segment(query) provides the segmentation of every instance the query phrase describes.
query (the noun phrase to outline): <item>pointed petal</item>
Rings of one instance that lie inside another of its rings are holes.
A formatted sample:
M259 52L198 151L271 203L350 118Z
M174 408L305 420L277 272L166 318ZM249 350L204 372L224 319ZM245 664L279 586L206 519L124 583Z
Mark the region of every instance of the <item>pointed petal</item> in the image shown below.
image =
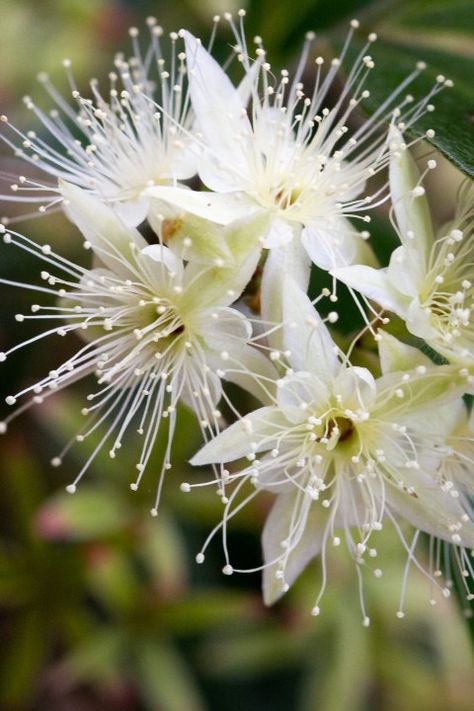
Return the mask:
M310 261L297 236L291 242L283 247L276 247L268 252L263 272L261 287L261 314L267 328L269 329L283 322L283 282L286 274L293 277L302 290L306 290L309 282L310 270ZM282 328L278 328L267 337L272 348L279 350L284 349Z
M85 191L73 185L60 181L60 189L64 199L64 208L68 217L80 230L102 263L112 270L115 274L129 277L130 271L127 265L131 258L133 245L141 249L147 246L147 242L136 229L126 226L112 209Z
M373 261L369 246L358 234L354 227L344 218L337 217L333 218L321 218L314 220L303 230L301 238L303 245L312 261L321 269L328 270L346 266L358 262Z
M269 405L275 401L276 382L278 374L271 361L256 348L244 342L233 342L230 349L231 358L225 365L225 379L238 385L258 399L262 404Z
M141 251L141 255L155 262L164 266L167 270L167 271L177 275L177 282L181 283L183 275L183 263L169 248L158 244L153 244L146 247Z
M312 558L320 553L327 521L327 517L321 507L311 506L311 498L303 497L297 492L279 494L266 521L262 536L262 543L265 566L263 577L263 594L265 604L271 605L285 593L284 583L290 587ZM279 561L284 567L284 580L278 579L276 575ZM290 549L282 548L282 542L290 542Z
M433 230L428 203L424 194L417 196L412 192L419 184L419 172L415 162L408 149L392 150L389 170L389 174L391 198L399 229L402 243L407 247L415 250L423 255L426 263L433 240ZM392 126L390 130L390 141L393 147L403 145L403 138L399 130Z
M213 463L224 463L238 459L256 451L265 451L272 448L275 439L281 432L281 428L288 427L288 422L278 408L269 406L258 409L233 424L204 446L191 460L192 465L201 465ZM251 443L256 443L257 449L251 448Z
M408 297L413 298L418 295L420 288L423 288L424 275L421 254L413 249L408 249L401 245L392 252L387 272L388 279L397 292Z
M235 189L239 187L239 179L248 179L249 168L244 149L246 141L251 134L251 126L238 91L232 84L224 71L191 33L185 32L185 39L189 84L192 103L199 129L212 152L222 164L224 173L230 179L236 175Z
M426 474L410 470L410 484L416 490L414 495L394 486L387 490L387 500L389 505L411 524L417 528L430 534L452 543L454 532L460 536L461 545L468 547L474 547L474 524L472 520L462 521L465 512L459 499L452 497L448 491L442 491L438 483ZM406 476L400 477L406 482Z
M285 348L291 351L289 359L293 368L297 370L305 370L315 374L326 383L330 383L340 368L340 363L335 351L335 345L326 326L306 294L292 277L286 276L283 282L283 298L284 340Z
M261 69L262 60L257 57L253 62L250 67L245 69L245 75L238 85L237 90L242 106L246 107L256 91L257 91L258 77L259 72Z
M247 216L252 209L257 209L256 204L240 193L219 194L206 191L196 191L188 189L168 186L153 186L145 190L143 195L160 201L164 201L182 210L222 225L226 225L237 219ZM150 211L160 212L160 205L150 205Z
M182 298L182 306L190 312L210 308L214 306L226 306L234 302L242 293L255 271L259 260L259 251L252 251L240 263L230 266L218 266L206 268L199 264L188 263L185 272L185 287Z
M146 219L149 207L149 200L145 198L141 197L139 199L131 201L116 202L113 204L113 208L118 217L128 226L135 227L141 224Z
M217 259L225 262L232 261L232 255L226 243L226 231L223 225L211 221L186 211L168 202L152 199L152 207L148 219L150 224L156 233L167 246L182 259L193 262L198 262L206 264L214 264Z
M378 332L381 340L378 343L378 347L381 364L381 369L383 374L411 370L418 366L432 367L433 363L428 357L417 348L413 347L401 342L393 336L384 331L380 330Z
M375 399L376 393L376 382L373 376L368 369L357 366L351 366L340 370L340 371L334 383L333 391L341 396L345 406L351 409L356 410L360 408L367 409Z
M424 414L436 408L444 407L462 397L466 389L466 378L461 375L458 368L449 365L433 366L424 372L419 373L411 371L408 381L402 380L402 373L391 373L384 375L377 380L377 388L380 405L374 406L374 416L382 420L401 423L410 418L422 423Z
M387 276L387 271L384 269L376 269L362 265L354 265L330 270L330 274L347 286L355 289L368 298L375 301L383 308L393 312L403 318L406 318L406 311L409 302L403 295L398 293Z
M294 230L288 222L278 218L273 218L264 239L263 246L269 249L276 247L283 247L291 242L294 237Z
M440 334L432 324L431 314L426 311L421 305L418 298L415 298L410 304L406 317L406 326L411 333L429 342L430 341L435 343L441 341ZM434 345L436 351L438 346Z
M309 372L300 371L285 377L278 387L277 399L278 405L284 412L288 420L295 424L306 421L307 416L301 406L302 403L311 403L311 406L322 411L327 408L330 397L331 391L328 381L324 381L314 374Z

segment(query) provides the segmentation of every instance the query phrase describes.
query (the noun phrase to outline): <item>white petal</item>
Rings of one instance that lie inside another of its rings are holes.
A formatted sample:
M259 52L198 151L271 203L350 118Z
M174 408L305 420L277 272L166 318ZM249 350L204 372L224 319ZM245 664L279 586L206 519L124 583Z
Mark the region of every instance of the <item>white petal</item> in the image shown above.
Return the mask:
M168 247L156 244L152 245L149 245L141 251L141 255L165 267L167 271L177 276L176 282L181 284L183 273L183 263Z
M459 500L451 496L449 492L443 492L433 478L421 472L410 470L409 484L414 486L416 496L394 486L387 489L387 501L397 512L416 528L453 543L452 537L454 532L458 533L461 539L461 546L474 547L474 521L461 522L462 517L465 512ZM451 527L463 523L458 531L454 531ZM400 475L405 482L408 477Z
M133 244L140 249L147 247L147 242L136 229L127 226L112 209L90 194L74 185L61 181L59 186L64 199L64 209L67 215L77 226L90 244L102 263L110 269L117 275L129 277L130 271L127 265L131 257Z
M302 407L306 403L311 403L312 408L320 408L323 412L327 407L331 390L328 381L325 382L313 373L303 371L286 376L278 389L278 396L277 394L278 405L284 412L288 420L295 424L300 423L306 420L307 415Z
M376 382L370 371L365 368L356 366L351 366L347 368L341 369L334 383L333 389L335 393L340 394L345 407L355 410L362 408L368 408L375 399L376 391Z
M143 194L148 197L167 202L182 210L222 225L226 225L238 219L248 216L252 210L257 210L258 206L243 194L239 193L221 194L204 191L196 191L183 188L177 188L169 186L153 186L145 190ZM155 207L152 202L150 210L159 212L159 204Z
M269 249L276 247L283 247L291 242L294 237L294 228L287 222L278 218L272 218L268 231L264 237L263 246Z
M241 420L237 421L204 446L191 460L192 465L201 465L213 463L224 463L238 459L256 451L266 451L273 447L275 439L281 432L281 427L287 427L288 423L282 413L275 407L263 407L247 415ZM250 445L254 442L258 445L255 450Z
M285 349L291 350L290 363L295 370L307 370L319 376L324 382L329 383L341 367L335 351L335 345L326 326L323 322L307 295L293 278L285 276L282 287L283 294L284 341Z
M401 294L411 298L416 297L423 286L424 277L420 254L401 245L392 252L387 272L387 276L394 289Z
M410 377L406 384L403 383L400 373L388 373L377 380L377 388L380 398L380 405L374 406L374 415L381 420L403 422L405 418L413 418L420 423L420 433L422 433L423 414L431 409L444 407L463 396L466 386L466 380L460 375L457 367L447 365L437 366L433 366L424 373L411 372ZM405 393L404 397L398 398L396 390L400 388Z
M191 33L185 32L185 39L189 84L192 103L199 129L212 152L222 164L229 177L235 174L236 180L234 189L238 189L242 180L246 181L249 177L249 168L244 149L251 133L251 126L238 91L232 84L224 71Z
M415 335L426 340L432 340L436 341L440 336L439 332L434 328L431 322L431 314L426 311L420 304L419 299L414 299L411 303L406 316L406 325L409 331Z
M405 319L409 301L402 294L398 293L388 278L386 269L376 269L363 265L354 265L331 270L330 274L347 286L355 289L370 299L375 301L383 308L395 313Z
M193 326L203 337L209 347L215 350L221 350L231 348L236 344L244 343L251 337L252 331L251 323L245 316L236 309L225 307L218 307L211 312L205 311L199 311L193 322Z
M309 282L310 270L310 261L299 239L295 237L289 244L283 247L276 247L268 252L263 272L261 286L261 312L265 325L269 329L281 324L283 320L283 282L286 275L291 275L302 289L306 290ZM280 327L267 336L269 344L277 350L283 350L283 333Z
M251 394L263 404L270 404L274 402L276 388L275 381L279 376L271 361L267 358L256 348L244 342L238 343L234 341L230 346L230 360L225 363L220 362L220 367L224 367L224 379L236 384Z
M199 264L188 263L185 270L184 287L182 298L182 304L190 312L200 309L207 309L213 306L226 306L234 302L241 294L253 275L258 264L260 254L258 250L253 250L239 262L230 266L218 266L206 268Z
M401 342L393 336L379 329L379 334L381 339L378 344L382 374L411 370L418 366L432 367L433 363L428 357L417 348L413 347Z
M363 259L357 259L360 250L368 251L368 245L360 238L352 225L344 218L335 218L321 218L314 220L303 230L301 238L303 245L312 261L321 269L329 270L348 265Z
M407 247L416 249L424 258L426 264L433 240L433 230L428 203L424 194L417 197L413 196L413 191L419 184L419 172L415 162L407 149L392 151L389 170L389 174L391 198L399 229L402 242ZM390 130L390 140L392 144L400 145L404 142L399 130L392 126Z
M324 534L327 524L327 515L320 507L312 506L312 500L308 497L302 498L300 494L293 492L278 495L271 511L266 521L262 536L262 543L265 566L263 577L263 594L265 604L271 605L283 595L285 591L281 580L277 579L276 574L279 560L284 564L284 581L289 587L304 569L310 560L319 554L322 547ZM291 539L291 548L286 554L282 543ZM297 527L294 531L297 520Z
M141 197L138 199L133 201L113 202L113 208L118 217L128 226L135 227L141 224L146 219L149 207L149 200L145 198Z

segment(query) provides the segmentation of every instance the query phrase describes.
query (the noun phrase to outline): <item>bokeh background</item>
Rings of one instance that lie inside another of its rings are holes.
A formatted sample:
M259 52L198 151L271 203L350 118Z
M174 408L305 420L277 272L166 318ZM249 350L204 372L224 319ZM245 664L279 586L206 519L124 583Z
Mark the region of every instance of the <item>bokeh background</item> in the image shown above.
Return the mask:
M84 389L79 388L18 419L0 441L0 708L6 711L139 711L230 711L270 709L277 711L418 711L463 711L472 708L473 689L469 622L455 594L435 608L430 607L428 584L412 572L404 621L395 618L405 556L388 531L384 536L384 578L367 582L366 601L373 622L368 630L362 626L353 567L341 553L332 563L332 582L318 620L308 615L318 583L318 569L311 565L288 595L270 610L260 602L260 575L223 577L218 541L201 567L193 559L208 531L219 521L221 504L209 494L181 494L178 483L199 475L183 467L170 476L158 519L148 516L154 489L153 466L142 489L132 496L128 484L134 466L133 441L115 461L99 457L74 497L62 493L87 453L76 447L64 468L51 469L50 460L79 426ZM212 15L237 8L233 0L1 0L0 5L0 110L24 128L34 127L21 99L24 94L42 96L35 74L44 69L67 92L61 59L70 57L80 89L86 94L89 77L106 78L116 50L129 48L127 28L154 14L169 32L184 26L207 38ZM427 57L457 81L456 109L461 112L450 128L465 135L474 107L468 84L473 75L473 4L458 0L332 0L252 0L246 3L248 36L263 35L273 65L291 66L305 31L316 30L325 53L330 54L346 32L348 19L358 16L364 32L376 30L380 36L381 64L396 69L409 59ZM1 366L0 377L1 398L51 369L72 348L63 339L21 351ZM259 533L270 502L263 500L236 518L229 543L240 566L260 564ZM39 241L47 241L72 259L84 259L72 227L59 214L22 223L21 228ZM29 309L31 295L3 287L0 294L0 351L33 333L35 328L14 321L14 314ZM442 158L429 187L438 221L449 219L462 173ZM23 253L0 247L2 278L37 281L39 266ZM185 462L199 443L199 433L191 416L184 412L174 448ZM375 221L382 258L394 244L384 213ZM25 170L2 148L0 170L15 173ZM221 30L216 50L223 53L230 36ZM2 205L0 214L13 215L12 205Z

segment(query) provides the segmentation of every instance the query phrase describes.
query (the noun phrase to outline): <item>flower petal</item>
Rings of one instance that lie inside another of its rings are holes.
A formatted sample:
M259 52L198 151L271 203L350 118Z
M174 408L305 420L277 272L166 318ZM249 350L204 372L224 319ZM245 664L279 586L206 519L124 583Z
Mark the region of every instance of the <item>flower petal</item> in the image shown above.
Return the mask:
M276 381L278 374L271 361L267 358L256 348L244 342L238 343L234 341L230 347L230 359L224 364L225 379L238 385L258 399L262 404L272 404L275 399Z
M312 408L319 408L323 411L327 409L331 391L329 384L321 379L313 373L303 371L299 371L283 378L279 385L277 399L279 407L284 411L287 418L292 423L296 424L307 421L307 414L305 414L304 403L311 403Z
M417 166L408 149L392 150L389 171L391 198L399 229L402 243L407 247L416 251L423 256L426 264L433 241L433 230L428 203L424 193L417 196L414 190L420 186L420 176ZM395 148L403 144L403 138L399 130L392 126L390 130L390 143Z
M286 275L292 276L303 291L308 287L310 272L310 261L298 238L294 238L290 243L282 247L276 247L268 252L262 276L261 291L261 314L267 328L277 328L267 336L270 346L278 350L283 350L283 331L278 326L283 322L283 283Z
M363 265L355 265L330 270L330 274L347 286L355 289L370 299L375 301L383 308L393 312L405 319L407 309L409 304L409 300L401 294L397 292L391 282L388 278L386 269L376 269Z
M328 270L346 266L358 262L373 261L369 246L359 235L349 221L344 218L336 217L332 218L319 218L311 222L302 232L301 239L303 245L312 261L321 269Z
M411 370L418 366L432 367L433 363L429 358L417 348L403 343L385 331L379 330L380 339L378 343L378 347L381 364L381 369L383 374Z
M291 351L289 358L290 364L297 370L305 370L313 373L326 383L330 383L340 368L340 363L335 351L335 345L326 326L323 322L307 295L293 278L286 276L283 282L283 300L284 340L285 348Z
M410 470L410 476L409 485L414 487L414 494L394 486L386 490L388 504L410 523L417 528L430 534L452 543L457 540L452 538L455 533L460 536L460 544L467 547L474 547L474 521L463 521L465 511L459 499L452 497L449 491L442 491L439 484L429 476L420 471ZM408 478L404 476L404 481Z
M321 507L312 506L312 501L309 496L302 497L301 493L297 492L279 494L266 521L262 536L263 553L265 565L263 576L263 595L265 604L270 605L280 598L286 591L284 584L290 586L300 574L312 558L318 555L321 550L328 517ZM276 574L279 568L279 562L284 567L284 580L277 578ZM282 548L282 542L289 543L289 548Z
M251 126L238 90L232 84L224 71L191 33L185 32L185 40L190 94L199 130L203 135L206 142L223 168L223 172L228 180L228 188L240 189L242 180L247 182L249 175L249 166L245 156L246 139L251 135ZM213 190L216 186L208 184Z
M256 410L233 424L204 446L191 460L192 465L203 465L213 463L224 463L235 460L257 451L265 451L271 449L275 439L280 433L282 428L288 427L288 422L282 413L276 407L268 406ZM252 448L251 443L256 443L257 449Z
M164 201L182 210L222 225L226 225L237 219L247 216L252 209L257 210L257 205L243 194L236 192L228 194L222 194L205 191L196 191L188 189L168 186L155 186L145 189L143 195L160 201ZM160 204L150 204L150 211L160 212Z
M80 230L102 263L118 275L129 278L131 269L127 266L131 259L133 252L133 246L137 246L140 250L147 246L147 242L136 229L127 226L112 209L90 194L74 185L61 181L59 187L64 199L64 208L67 215Z
M284 220L277 218L272 218L269 228L264 238L263 247L270 249L276 247L283 247L291 242L294 237L294 229L289 223Z
M149 245L141 250L141 255L146 258L164 266L168 272L176 275L177 279L177 283L181 283L183 275L183 263L168 247L157 244Z

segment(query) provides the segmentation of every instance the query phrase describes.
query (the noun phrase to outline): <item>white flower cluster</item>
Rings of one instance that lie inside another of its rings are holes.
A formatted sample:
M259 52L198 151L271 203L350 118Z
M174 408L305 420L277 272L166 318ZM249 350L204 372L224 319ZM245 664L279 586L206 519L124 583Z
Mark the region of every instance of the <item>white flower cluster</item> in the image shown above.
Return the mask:
M133 28L133 57L117 56L108 97L92 82L90 99L81 97L66 61L75 107L64 100L46 76L40 77L57 107L47 115L28 97L25 102L42 124L42 132L22 134L2 115L7 132L0 137L21 157L45 173L46 182L21 176L6 199L40 203L40 211L61 210L76 225L93 256L90 268L81 267L3 223L3 242L35 255L43 262L42 286L2 280L3 284L57 297L53 305L32 304L30 314L16 314L17 321L45 319L53 323L46 331L0 354L3 362L15 351L46 336L79 335L76 351L39 381L6 398L8 406L29 397L0 424L2 432L17 414L85 377L95 384L83 407L84 427L52 462L58 467L72 445L100 432L99 442L67 490L71 493L103 447L114 458L135 429L142 439L131 490L139 487L161 431L166 429L159 482L152 513L156 515L165 472L171 468L172 442L182 403L196 413L205 443L191 463L214 466L214 482L223 503L223 517L196 558L203 563L205 548L216 533L222 533L226 575L234 572L227 547L227 522L262 490L275 498L263 531L263 584L265 601L270 604L285 593L311 558L320 556L323 580L312 611L317 616L328 578L327 555L344 540L359 577L364 625L369 623L362 594L364 574L383 575L375 563L377 534L388 521L394 526L408 554L398 616L403 617L404 590L410 564L420 568L432 582L432 603L437 589L448 596L450 582L439 583L446 543L468 599L472 599L474 528L472 512L474 441L469 396L474 378L474 211L470 187L463 188L453 221L435 233L423 184L424 174L437 166L431 158L421 175L410 153L409 128L423 113L433 111L432 97L450 81L439 76L430 94L417 101L405 90L424 68L423 63L364 120L361 107L370 95L365 83L375 63L367 51L376 38L372 33L350 68L346 55L359 22L353 21L341 54L329 62L313 53L313 35L308 35L295 73L273 71L261 38L256 36L254 55L247 45L240 10L238 22L226 15L236 41L230 57L236 59L243 77L237 87L198 39L186 31L171 34L171 59L161 48L162 29L150 18L151 44L143 54ZM363 313L366 337L375 339L370 369L357 364L358 333L345 349L336 331L339 281L350 289L355 314ZM380 267L369 245L370 211L387 204L400 241L385 269ZM263 406L250 413L240 414L225 385L228 380L250 392ZM333 288L321 288L313 302L307 294L312 264L331 274ZM429 564L420 563L414 550L421 531L434 537ZM389 313L395 314L405 336L400 341L391 334ZM403 519L415 529L414 539L407 542ZM204 482L180 484L185 493ZM235 418L230 427L219 407ZM345 84L338 83L341 64L345 70Z

